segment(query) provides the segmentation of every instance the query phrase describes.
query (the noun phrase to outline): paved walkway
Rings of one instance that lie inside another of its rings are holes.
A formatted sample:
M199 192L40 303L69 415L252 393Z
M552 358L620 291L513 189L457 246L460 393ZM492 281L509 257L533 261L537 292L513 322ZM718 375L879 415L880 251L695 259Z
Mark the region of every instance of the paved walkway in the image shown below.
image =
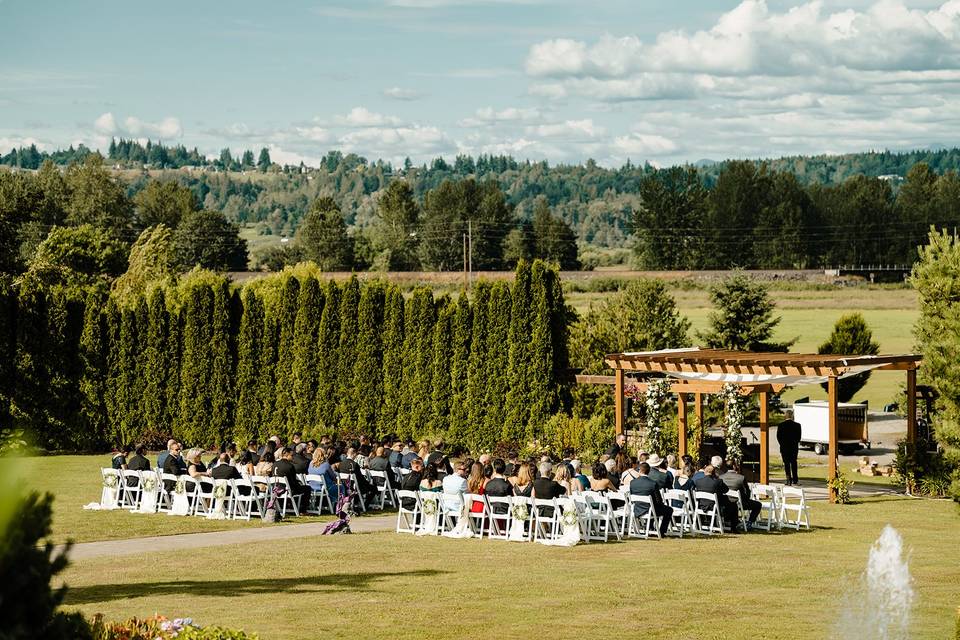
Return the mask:
M154 552L168 552L215 546L300 538L320 535L329 522L316 522L303 524L283 524L275 526L260 526L224 531L149 537L81 543L73 546L70 553L70 559L74 561L111 556L122 556ZM382 515L356 518L351 521L351 530L355 533L362 533L393 530L396 523L396 515Z

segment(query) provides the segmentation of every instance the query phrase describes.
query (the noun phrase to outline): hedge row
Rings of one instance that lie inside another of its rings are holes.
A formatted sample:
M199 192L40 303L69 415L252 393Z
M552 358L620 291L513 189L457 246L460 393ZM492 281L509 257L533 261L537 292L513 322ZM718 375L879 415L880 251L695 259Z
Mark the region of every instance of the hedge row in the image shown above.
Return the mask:
M18 291L10 286L0 292L0 341L6 354L0 368L0 406L10 411L0 419L31 432L38 445L51 449L94 450L113 444L141 441L160 443L171 435L189 444L211 446L231 439L238 442L297 432L377 433L417 438L436 435L472 447L487 447L501 441L527 442L540 437L549 418L567 403L557 372L567 369L567 314L557 273L540 261L518 266L514 282L477 283L470 297L435 297L428 288L418 288L406 299L396 286L376 281L323 282L313 275L297 277L291 271L234 289L226 280L207 272L190 273L176 285L156 286L147 294L121 300L101 292L85 293L72 289Z

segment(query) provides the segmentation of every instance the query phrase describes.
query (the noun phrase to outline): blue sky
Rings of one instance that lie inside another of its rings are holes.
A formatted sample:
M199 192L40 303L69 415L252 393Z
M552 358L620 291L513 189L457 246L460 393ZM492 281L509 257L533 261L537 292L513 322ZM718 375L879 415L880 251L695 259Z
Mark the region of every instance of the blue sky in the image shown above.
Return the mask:
M313 163L331 148L397 161L408 155L418 162L440 155L500 153L555 162L579 162L591 157L604 165L649 161L661 164L705 158L752 157L957 144L960 83L960 2L912 2L901 0L846 2L599 0L364 0L320 2L166 2L0 0L0 150L31 141L48 150L78 142L104 149L111 136L161 139L216 154L220 148L270 148L276 161Z

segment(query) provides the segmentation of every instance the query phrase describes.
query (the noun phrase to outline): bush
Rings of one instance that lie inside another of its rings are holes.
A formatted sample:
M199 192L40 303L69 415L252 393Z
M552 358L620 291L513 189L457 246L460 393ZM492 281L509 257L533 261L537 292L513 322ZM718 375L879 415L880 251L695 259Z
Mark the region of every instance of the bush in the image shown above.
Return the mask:
M897 442L897 451L893 464L895 475L895 480L908 492L915 495L934 497L943 497L951 493L952 468L942 452L929 452L923 447L918 448L914 443L908 443L905 439Z
M174 638L178 640L258 640L256 635L215 626L201 627L194 625L191 618L177 618L172 620L160 615L144 619L133 618L123 622L104 622L102 616L98 615L94 618L93 628L94 640L168 640Z
M550 418L544 428L542 444L552 452L560 452L569 447L575 450L581 459L590 460L597 457L613 441L614 433L612 425L599 414L588 419L570 416L562 413L558 413Z

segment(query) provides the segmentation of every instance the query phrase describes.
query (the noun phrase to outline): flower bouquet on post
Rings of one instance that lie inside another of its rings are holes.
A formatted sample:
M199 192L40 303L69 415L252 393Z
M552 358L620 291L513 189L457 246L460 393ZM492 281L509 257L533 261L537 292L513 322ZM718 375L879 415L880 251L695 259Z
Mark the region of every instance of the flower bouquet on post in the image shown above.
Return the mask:
M530 520L530 515L528 507L526 503L516 503L511 506L511 525L508 534L508 539L514 541L528 541L527 527Z
M143 472L141 483L141 495L140 504L137 513L156 513L158 501L158 489L159 483L155 472Z

